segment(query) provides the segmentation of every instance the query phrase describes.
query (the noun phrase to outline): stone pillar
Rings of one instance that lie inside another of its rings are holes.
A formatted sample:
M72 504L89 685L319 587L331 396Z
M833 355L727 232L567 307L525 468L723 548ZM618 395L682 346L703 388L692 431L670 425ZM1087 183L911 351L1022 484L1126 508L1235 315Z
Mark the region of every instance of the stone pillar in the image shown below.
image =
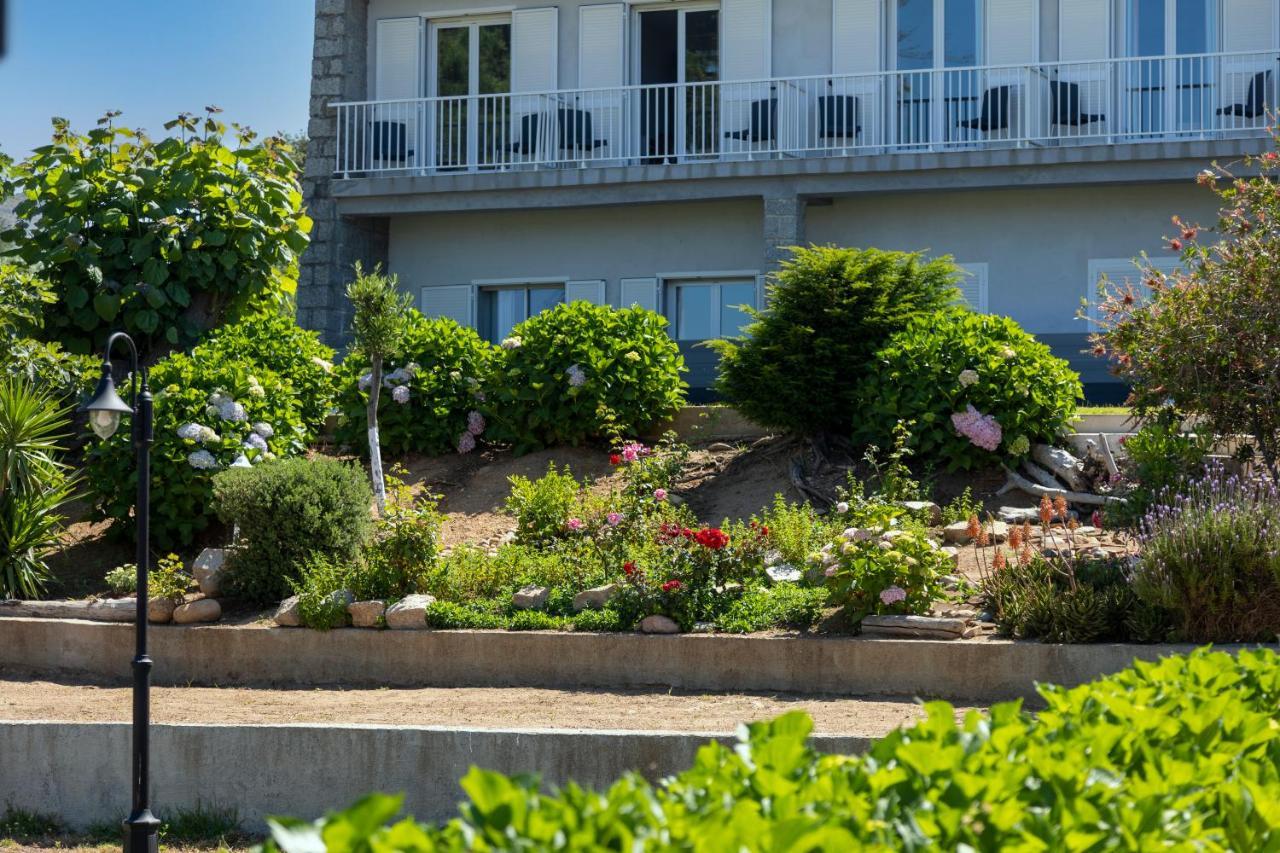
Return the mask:
M804 245L805 239L805 218L806 200L793 194L765 195L763 228L764 248L764 268L767 273L777 270L781 262L789 256L788 247Z
M299 324L319 331L329 345L344 345L349 335L350 310L345 298L345 286L357 259L368 268L387 259L387 220L383 218L356 218L339 216L331 191L336 153L336 112L329 104L342 100L367 100L368 0L315 0L315 26L306 169L302 181L305 205L314 223L310 244L302 258L297 299Z

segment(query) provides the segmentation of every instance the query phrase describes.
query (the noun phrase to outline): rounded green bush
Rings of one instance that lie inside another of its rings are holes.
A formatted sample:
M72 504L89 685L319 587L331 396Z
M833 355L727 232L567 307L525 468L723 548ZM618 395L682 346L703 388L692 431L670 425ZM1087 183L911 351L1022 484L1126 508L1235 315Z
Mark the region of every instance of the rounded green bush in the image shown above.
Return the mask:
M686 369L676 344L669 338L665 317L639 307L616 309L580 301L547 310L516 326L500 350L486 395L491 440L512 443L518 453L561 444L577 444L612 435L635 435L676 413L683 404L687 387L680 376Z
M222 521L238 526L240 537L228 560L226 586L230 594L260 604L275 603L288 595L310 561L320 558L340 567L355 560L370 534L372 493L366 476L358 466L327 457L280 460L249 468L235 468L214 477L214 503Z
M277 456L298 455L305 451L307 434L297 396L284 378L249 361L227 360L199 350L191 355L176 353L156 364L150 371L150 385L154 398L154 443L151 450L152 483L151 542L157 549L172 549L188 544L210 524L213 474L233 464L242 453L251 464ZM132 535L131 519L136 491L137 472L128 419L112 437L102 442L92 439L86 462L86 481L100 516L125 523ZM123 399L131 400L129 383L123 382L120 389Z
M384 366L384 381L378 407L379 436L383 452L398 455L412 452L436 455L456 449L464 433L474 438L485 430L483 420L477 413L484 394L483 388L495 350L475 332L447 318L431 319L411 310L398 364ZM337 368L339 423L336 435L338 442L367 452L367 391L363 386L371 368L367 358L355 351ZM408 390L400 393L404 403L396 397L397 386Z
M862 403L853 434L857 440L889 446L897 422L910 422L911 444L919 460L951 470L968 469L1004 458L1023 458L1035 442L1047 441L1068 430L1083 392L1078 374L1009 318L956 309L913 321L881 348L861 386ZM952 416L970 414L969 406L980 416L991 416L999 428L998 445L988 450L959 432Z
M204 355L211 360L245 360L268 369L287 381L291 391L298 400L308 440L318 435L333 403L334 393L333 366L334 350L320 342L318 333L301 328L293 317L269 306L237 322L220 327L195 350L197 357Z
M744 337L708 343L721 357L716 390L747 418L764 426L806 435L828 432L847 435L857 414L857 381L885 341L915 317L931 315L954 301L960 272L949 257L928 261L914 253L815 246L796 249L769 284L767 310L753 313Z

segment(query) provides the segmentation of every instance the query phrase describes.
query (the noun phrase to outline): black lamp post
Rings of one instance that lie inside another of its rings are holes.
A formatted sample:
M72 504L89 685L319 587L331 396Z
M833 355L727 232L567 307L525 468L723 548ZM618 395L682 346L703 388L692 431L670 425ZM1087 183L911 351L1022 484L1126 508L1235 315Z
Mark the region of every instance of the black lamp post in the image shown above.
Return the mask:
M105 351L101 378L92 401L85 406L91 427L100 438L107 438L114 434L123 415L130 414L137 469L137 494L135 512L137 541L136 564L136 652L132 663L133 677L132 810L125 824L126 832L125 850L129 853L157 853L159 821L149 809L149 687L152 662L147 653L149 538L150 447L153 441L153 407L145 368L140 368L135 344L127 334L118 331L110 336ZM115 343L121 339L128 343L131 361L131 378L134 406L128 405L116 394L109 355Z

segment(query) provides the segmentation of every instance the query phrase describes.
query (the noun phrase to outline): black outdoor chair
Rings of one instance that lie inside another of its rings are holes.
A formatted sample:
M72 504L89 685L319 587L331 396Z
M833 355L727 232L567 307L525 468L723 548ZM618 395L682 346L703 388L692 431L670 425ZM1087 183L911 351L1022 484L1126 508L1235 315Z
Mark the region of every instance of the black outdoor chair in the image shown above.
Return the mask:
M1068 125L1077 127L1106 120L1105 114L1095 114L1083 112L1081 105L1081 88L1079 83L1051 80L1049 84L1051 95L1051 124L1056 125Z
M823 139L839 138L843 139L856 138L860 133L862 128L857 122L859 103L858 97L843 95L830 95L818 97L819 137Z
M539 133L541 126L541 113L531 113L521 117L519 140L507 147L510 153L530 156L537 153Z
M380 121L372 121L371 134L372 156L375 161L392 162L404 162L413 155L413 151L407 148L407 135L405 122L395 121Z
M561 150L581 155L595 150L608 144L608 140L595 138L593 130L593 118L590 112L576 109L560 108L557 112L557 123L559 135L559 146Z
M778 98L765 99L751 102L749 127L742 130L725 132L725 137L753 143L770 142L775 141Z
M1220 108L1216 111L1217 115L1229 115L1248 118L1257 118L1266 115L1266 97L1270 84L1272 72L1269 70L1255 74L1250 83L1247 90L1244 103L1239 103Z
M958 120L956 126L986 132L1008 129L1010 113L1010 85L1003 85L984 90L979 117Z

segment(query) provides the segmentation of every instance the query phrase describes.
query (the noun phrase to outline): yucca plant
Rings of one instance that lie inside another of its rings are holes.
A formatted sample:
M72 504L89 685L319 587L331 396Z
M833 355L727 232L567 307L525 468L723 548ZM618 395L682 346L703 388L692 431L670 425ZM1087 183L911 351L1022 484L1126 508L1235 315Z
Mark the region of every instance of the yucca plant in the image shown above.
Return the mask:
M75 479L59 457L69 412L56 398L18 379L0 380L0 598L36 598L42 593L49 577L45 557L57 544L64 519L59 510L74 497Z

